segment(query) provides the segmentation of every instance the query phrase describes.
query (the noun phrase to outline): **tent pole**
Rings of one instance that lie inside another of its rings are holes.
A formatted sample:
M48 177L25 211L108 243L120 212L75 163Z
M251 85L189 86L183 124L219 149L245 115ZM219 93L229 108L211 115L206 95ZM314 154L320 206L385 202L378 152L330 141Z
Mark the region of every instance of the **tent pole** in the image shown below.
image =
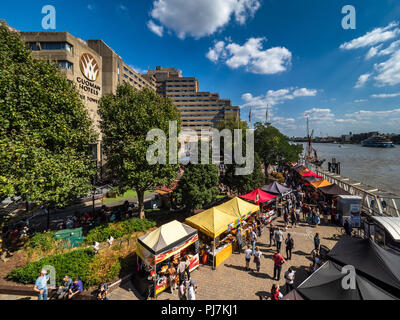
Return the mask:
M215 260L216 256L215 247L215 240L216 240L214 237L213 246L213 269L214 271L216 267L215 266Z

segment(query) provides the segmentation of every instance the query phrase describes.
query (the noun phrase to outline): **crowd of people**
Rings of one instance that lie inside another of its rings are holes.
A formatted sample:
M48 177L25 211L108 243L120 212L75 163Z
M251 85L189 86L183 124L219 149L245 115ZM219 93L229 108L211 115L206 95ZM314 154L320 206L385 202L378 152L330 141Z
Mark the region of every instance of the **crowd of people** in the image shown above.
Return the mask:
M287 261L292 259L292 252L295 246L295 241L288 229L298 227L299 223L317 229L321 222L327 223L330 214L332 214L331 221L335 222L337 217L333 214L335 209L332 203L327 202L326 199L315 193L314 190L303 183L287 172L284 172L285 180L285 185L292 188L293 192L283 197L283 205L277 208L277 217L283 219L284 226L279 226L271 222L268 226L269 236L269 247L274 249L274 253L272 259L274 263L273 276L273 281L280 281L283 267ZM249 242L247 245L239 231L236 236L238 246L238 254L242 253L242 248L245 247L244 253L245 261L245 271L251 270L250 266L252 257L255 267L253 271L260 272L260 268L262 261L262 253L257 245L262 244L257 241L261 234L262 230L266 225L262 219L256 219L256 228L251 232ZM305 269L309 275L316 271L322 264L322 260L320 254L320 239L319 234L317 231L313 238L314 248L309 256L311 263ZM285 287L285 294L294 289L294 284L296 273L293 267L289 267L284 271ZM284 297L278 284L274 283L271 289L270 296L271 300L278 300ZM283 249L282 245L284 245L285 258L282 254ZM351 226L347 226L350 231Z
M180 259L177 263L171 264L168 270L168 279L171 293L174 294L175 291L178 291L178 296L179 300L196 300L196 296L197 288L195 280L191 280L191 276L189 271L190 263L189 259L185 256Z

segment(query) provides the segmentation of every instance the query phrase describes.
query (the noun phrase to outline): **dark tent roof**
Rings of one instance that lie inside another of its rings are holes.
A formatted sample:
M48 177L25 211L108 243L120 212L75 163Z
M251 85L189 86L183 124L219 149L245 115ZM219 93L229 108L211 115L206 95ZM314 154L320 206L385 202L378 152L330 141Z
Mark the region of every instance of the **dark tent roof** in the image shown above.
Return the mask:
M386 290L391 292L397 296L400 296L400 255L388 251L382 248L370 239L364 239L352 237L342 237L328 254L329 259L343 265L353 265L358 272L378 285Z
M293 190L291 189L286 187L274 181L274 182L261 188L261 190L271 194L279 195L281 196L285 194L289 193Z
M281 300L304 300L303 298L296 289L294 289L284 296Z
M325 187L319 188L319 189L323 194L332 196L345 195L350 195L350 193L341 188L337 185L336 184L332 184L332 185Z
M328 261L316 271L299 286L295 289L306 299L311 300L398 300L393 296L358 274L356 274L356 289L344 289L342 285L342 279L347 275L341 272L342 267L332 261Z

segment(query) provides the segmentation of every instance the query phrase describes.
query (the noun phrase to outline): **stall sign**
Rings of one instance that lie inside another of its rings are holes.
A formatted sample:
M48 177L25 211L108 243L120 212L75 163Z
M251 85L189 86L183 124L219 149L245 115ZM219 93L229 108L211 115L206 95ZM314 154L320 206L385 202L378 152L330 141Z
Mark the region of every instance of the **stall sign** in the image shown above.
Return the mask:
M154 258L155 258L153 254L141 245L139 244L137 247L137 254L146 265L152 267L154 264Z
M156 256L155 259L155 264L157 264L169 258L182 250L187 247L188 247L197 241L198 241L198 234L196 234L184 243L174 248L167 252L162 253Z

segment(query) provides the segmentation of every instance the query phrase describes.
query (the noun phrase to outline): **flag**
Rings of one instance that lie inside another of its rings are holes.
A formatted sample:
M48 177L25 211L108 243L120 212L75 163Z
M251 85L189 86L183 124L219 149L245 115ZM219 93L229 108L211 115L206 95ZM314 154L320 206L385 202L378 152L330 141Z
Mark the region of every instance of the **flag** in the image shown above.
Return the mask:
M252 108L250 106L249 119L249 123L251 123L252 112Z

